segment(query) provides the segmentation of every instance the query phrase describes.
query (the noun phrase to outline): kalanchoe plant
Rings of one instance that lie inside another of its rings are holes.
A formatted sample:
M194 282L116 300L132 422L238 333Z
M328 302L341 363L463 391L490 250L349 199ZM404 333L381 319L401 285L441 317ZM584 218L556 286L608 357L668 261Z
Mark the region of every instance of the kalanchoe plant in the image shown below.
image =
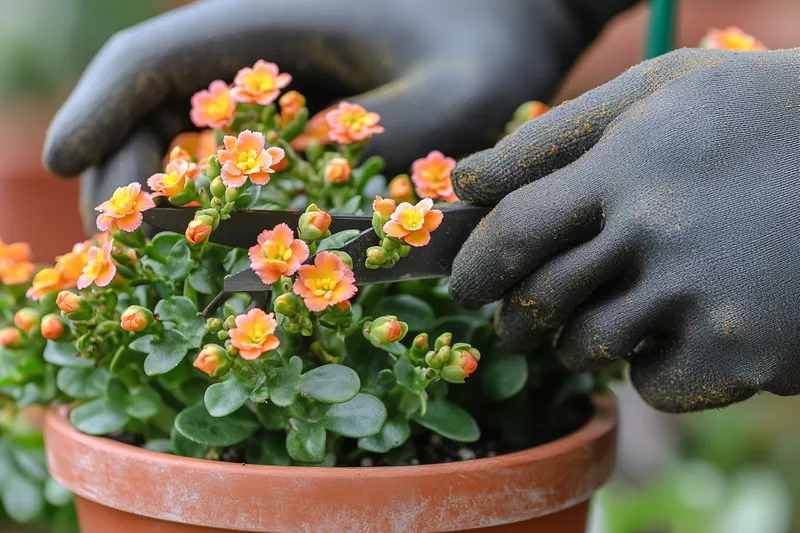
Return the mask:
M148 178L149 193L137 182L116 190L110 199L97 207L99 233L35 274L29 286L24 285L34 269L19 250L6 251L0 271L9 299L4 311L10 322L1 332L3 393L19 405L59 401L73 404L69 419L82 432L113 437L159 451L193 457L279 465L399 464L461 459L534 445L571 431L585 418L591 381L571 377L549 357L527 358L504 350L491 327L492 306L471 313L458 309L448 295L446 279L357 287L352 261L363 261L369 268L391 268L414 248L428 245L444 216L434 202L456 200L449 177L456 161L436 151L413 163L410 174L385 180L382 159L360 157L369 138L384 131L378 115L347 101L310 119L303 96L293 90L280 95L292 79L273 64L261 61L237 74L233 87L218 80L192 98L191 118L197 126L215 129L179 136L168 151L163 171ZM232 249L210 242L209 236L238 209L303 210L297 228L283 223L262 232L249 250ZM371 213L379 243L363 257L350 257L339 249L359 232L352 230L331 234L331 214ZM234 293L211 317L199 315L221 288L223 277L250 267L272 291L267 299ZM141 228L143 212L161 205L185 206L196 211L184 234L162 233L149 240ZM476 452L458 443L476 443Z

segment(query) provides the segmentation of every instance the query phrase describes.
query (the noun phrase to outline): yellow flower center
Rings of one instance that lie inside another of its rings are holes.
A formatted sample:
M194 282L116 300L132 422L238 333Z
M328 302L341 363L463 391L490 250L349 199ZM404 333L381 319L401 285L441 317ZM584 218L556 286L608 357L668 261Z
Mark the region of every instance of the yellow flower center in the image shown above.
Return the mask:
M731 50L741 50L746 51L754 49L754 39L750 37L736 34L724 34L721 40L724 49Z
M238 162L236 165L242 172L247 173L253 172L259 169L257 161L258 155L255 150L251 150L247 151L240 151L238 158Z
M337 287L337 282L333 279L329 277L325 277L312 280L311 279L310 288L315 296L322 296L327 300L331 300L333 296L333 290Z
M275 89L275 80L271 75L254 72L247 77L245 84L248 89L253 92L263 92L270 91Z
M229 108L230 102L230 98L226 93L217 97L208 104L206 108L206 113L210 116L218 117L226 115Z
M126 187L125 189L115 192L112 196L109 202L111 207L111 210L118 213L126 213L132 211L135 206L135 199Z
M181 177L175 172L171 172L165 176L163 182L165 186L172 186L180 183Z
M413 231L421 228L424 222L424 214L421 210L415 209L409 209L400 216L400 222L405 229Z

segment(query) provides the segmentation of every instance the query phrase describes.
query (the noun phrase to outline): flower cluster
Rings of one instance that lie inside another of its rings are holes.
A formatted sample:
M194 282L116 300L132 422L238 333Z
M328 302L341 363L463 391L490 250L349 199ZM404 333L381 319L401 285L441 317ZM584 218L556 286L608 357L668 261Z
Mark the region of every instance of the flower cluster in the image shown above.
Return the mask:
M24 243L17 243L7 244L0 240L0 282L5 285L17 285L25 283L29 281L34 271L34 266L31 260L31 251L29 246Z
M736 27L729 27L723 30L714 28L709 31L707 35L703 37L698 47L705 49L713 49L737 51L765 51L768 49L759 40Z

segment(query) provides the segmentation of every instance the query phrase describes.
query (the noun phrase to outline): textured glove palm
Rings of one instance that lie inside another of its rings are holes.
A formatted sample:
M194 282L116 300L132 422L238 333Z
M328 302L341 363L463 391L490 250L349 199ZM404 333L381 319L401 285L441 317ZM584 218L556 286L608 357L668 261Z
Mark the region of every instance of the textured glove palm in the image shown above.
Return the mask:
M454 296L465 305L474 306L504 297L497 319L499 332L511 346L522 349L563 325L556 345L562 361L575 370L593 369L618 359L629 360L632 382L647 401L660 410L682 412L728 405L764 390L783 395L800 394L800 169L800 49L761 53L683 50L638 65L615 80L528 123L490 150L470 156L457 167L454 176L456 191L463 200L497 206L470 238L456 260L451 286Z

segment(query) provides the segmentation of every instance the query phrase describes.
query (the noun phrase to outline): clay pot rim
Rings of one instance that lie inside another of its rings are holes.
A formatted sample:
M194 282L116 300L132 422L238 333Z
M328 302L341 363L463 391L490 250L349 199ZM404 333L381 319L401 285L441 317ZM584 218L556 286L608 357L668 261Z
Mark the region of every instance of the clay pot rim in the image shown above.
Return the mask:
M81 433L69 421L68 416L71 406L63 405L49 408L46 414L46 423L56 430L83 444L89 445L96 449L124 455L134 454L150 458L155 461L182 464L194 468L238 473L242 467L246 467L249 475L257 474L252 469L269 470L268 475L287 475L293 477L308 475L315 477L352 477L353 472L359 472L359 477L398 477L404 474L413 475L421 471L435 469L443 475L454 475L467 472L475 472L478 468L489 470L499 467L508 468L519 464L540 461L557 456L615 430L618 420L616 403L610 394L592 395L593 414L586 423L574 432L554 441L528 449L495 456L455 462L404 466L350 467L290 466L276 466L225 462L166 454L119 442L109 438Z
M175 456L80 433L69 423L67 407L52 407L47 411L45 433L48 463L54 478L77 495L113 509L170 522L243 531L284 533L300 531L355 531L353 524L373 523L369 531L458 531L521 521L552 514L585 502L610 476L615 460L617 416L616 401L610 393L592 396L594 411L590 419L575 432L548 444L490 458L431 465L372 467L316 467L245 465ZM230 501L242 498L249 504L228 509L202 504L209 498ZM395 526L398 515L406 520L409 513L414 515L413 525ZM306 511L300 512L296 508L301 500ZM148 485L151 490L137 490Z

